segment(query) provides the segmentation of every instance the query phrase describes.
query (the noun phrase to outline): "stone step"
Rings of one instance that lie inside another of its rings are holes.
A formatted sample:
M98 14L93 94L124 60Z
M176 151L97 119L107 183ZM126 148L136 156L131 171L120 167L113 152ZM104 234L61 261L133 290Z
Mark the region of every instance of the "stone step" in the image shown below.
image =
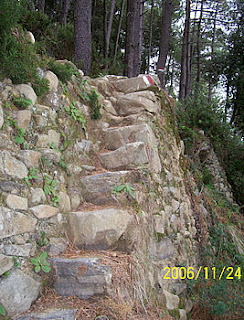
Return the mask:
M99 258L95 257L81 257L79 258L68 259L62 258L55 258L51 259L51 263L55 271L54 282L54 287L57 293L62 296L76 296L82 299L87 299L94 296L99 295L107 295L107 289L111 282L112 278L112 272L110 267L101 264Z
M107 128L103 130L104 138L105 143L108 150L115 150L126 144L134 142L143 142L151 147L156 146L156 139L152 130L149 126L148 124L143 123L139 124L138 124L120 127L113 127Z
M46 310L40 313L38 312L29 314L15 318L13 319L16 320L76 320L76 315L77 309L48 309L50 310Z
M76 212L70 212L68 216L68 228L69 236L71 240L77 247L85 249L93 249L102 250L116 247L118 243L119 239L124 233L132 222L133 216L126 210L115 208L108 208L104 209L96 210L86 212L82 211Z
M149 157L146 149L146 145L142 142L133 142L122 146L114 151L109 152L100 154L99 158L101 163L106 169L111 170L127 170L138 169L149 165Z
M106 172L95 175L87 176L81 179L81 185L83 190L82 195L85 201L98 205L108 204L112 204L114 205L118 203L112 193L115 185L119 185L126 182L135 183L139 182L140 180L139 174L137 172L127 171L117 171L115 172Z

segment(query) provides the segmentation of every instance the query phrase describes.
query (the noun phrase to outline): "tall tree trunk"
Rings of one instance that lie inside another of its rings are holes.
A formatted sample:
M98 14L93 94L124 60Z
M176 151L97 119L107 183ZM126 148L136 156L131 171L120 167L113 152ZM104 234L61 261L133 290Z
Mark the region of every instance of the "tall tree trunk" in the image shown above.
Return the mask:
M108 24L106 30L107 31L105 37L105 53L106 65L106 69L108 69L108 62L107 60L109 56L110 36L111 38L112 26L114 13L115 7L115 0L112 0L111 5L110 11Z
M216 10L215 8L214 20L213 31L212 35L211 48L211 61L213 61L214 57L214 51L215 39L216 27L216 23L218 11L219 4L217 2ZM211 103L212 97L212 77L210 72L209 79L208 102Z
M119 40L120 34L123 18L124 8L125 4L125 0L122 0L120 14L119 18L119 22L117 32L115 45L114 52L114 56L113 63L115 63L116 59L116 58L118 47Z
M201 53L200 49L201 33L201 25L203 14L203 8L204 0L201 0L201 4L200 15L198 23L197 38L197 74L196 81L199 85L200 82L201 76L201 57L200 53Z
M62 11L60 21L61 25L66 25L67 21L68 14L70 5L70 0L63 0L62 5Z
M165 66L168 53L169 49L170 34L172 19L174 11L175 4L175 0L166 0L163 2L162 19L161 28L161 32L159 48L159 56L157 65L157 69L162 88L166 87L165 86Z
M144 6L144 2L141 0L127 0L127 12L126 31L127 29L126 38L125 63L125 74L129 77L133 77L138 76L140 72L141 62L141 39L142 41L141 34L142 24L141 19L143 19L142 14L142 6Z
M82 62L83 66L83 70L85 74L90 73L92 48L91 43L91 0L75 0L74 15L75 39L75 64Z
M147 69L147 73L149 73L150 69L150 61L152 53L152 41L153 25L154 8L154 0L151 0L151 8L150 15L149 32L149 41L148 54Z
M104 45L104 59L105 57L106 47L106 43L107 27L107 18L108 14L107 5L107 0L103 0L103 26L104 30L103 28Z
M183 37L182 53L181 64L181 68L180 87L179 98L180 100L184 100L186 96L188 79L188 71L189 65L188 61L189 57L188 51L189 53L189 41L190 21L190 0L186 0L186 15L184 32Z
M174 59L172 62L172 70L170 80L170 85L168 93L170 96L172 94L173 88L174 73Z
M38 3L38 10L43 12L44 14L45 6L45 0L39 0Z

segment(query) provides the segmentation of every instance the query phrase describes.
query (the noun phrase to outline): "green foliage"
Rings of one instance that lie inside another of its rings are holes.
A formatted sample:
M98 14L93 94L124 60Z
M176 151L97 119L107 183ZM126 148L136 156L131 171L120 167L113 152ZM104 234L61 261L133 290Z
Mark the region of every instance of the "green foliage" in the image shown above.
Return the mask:
M6 315L6 311L4 307L0 304L0 314L1 316L5 316Z
M44 78L41 78L37 75L35 75L32 80L32 85L35 92L38 97L41 97L47 94L49 90L49 83L48 79Z
M120 192L123 192L131 196L131 198L136 199L133 191L136 190L129 184L131 183L124 183L126 184L122 184L118 186L116 184L114 187L112 193L116 195L116 196L119 195Z
M37 174L40 172L36 169L32 168L30 168L29 175L26 177L24 179L28 186L32 186L30 185L33 184L38 178Z
M72 117L73 118L75 122L79 122L84 130L86 130L86 120L83 115L81 111L81 110L78 109L75 104L75 100L73 100L68 109L68 107L64 107L64 108L68 115Z
M24 140L25 132L23 128L18 128L17 131L17 136L14 140L14 142L21 145L24 144L25 138Z
M35 267L34 269L36 273L38 273L42 270L43 272L48 273L51 271L50 263L46 261L48 256L47 252L43 251L40 255L35 258L32 258L30 259L32 263Z
M95 120L100 118L101 116L100 110L101 106L98 100L99 95L97 93L93 88L90 93L87 93L87 100L90 107L91 118Z
M57 203L59 202L59 198L56 192L56 186L57 182L54 178L50 178L50 176L46 175L44 177L44 188L43 188L45 195L49 196L54 206L57 207Z
M66 83L71 79L72 75L76 74L77 73L77 69L70 63L66 63L64 64L57 62L51 60L49 64L49 69L56 74L60 81Z
M184 105L178 105L177 112L178 124L181 138L184 140L186 151L193 159L197 148L197 143L201 138L196 129L204 130L206 136L210 138L218 158L226 173L228 180L232 187L236 201L242 206L244 203L244 168L243 164L244 158L244 143L240 136L235 135L229 123L222 120L225 119L225 115L219 106L219 101L213 101L212 105L208 103L203 89L203 92L198 92L196 96L185 101ZM210 182L210 175L203 171L204 183L209 184Z
M0 43L2 39L2 38L5 33L9 32L9 30L16 27L21 16L22 11L21 4L19 1L13 0L3 0L1 1L0 20Z
M49 241L47 237L46 238L46 233L43 231L41 231L41 235L40 239L37 239L36 242L38 246L42 247L48 245Z
M21 97L13 96L12 98L14 105L18 108L22 109L26 109L32 104L32 100L31 99L27 99L23 97Z
M14 256L13 257L14 267L16 267L16 268L21 266L18 258Z

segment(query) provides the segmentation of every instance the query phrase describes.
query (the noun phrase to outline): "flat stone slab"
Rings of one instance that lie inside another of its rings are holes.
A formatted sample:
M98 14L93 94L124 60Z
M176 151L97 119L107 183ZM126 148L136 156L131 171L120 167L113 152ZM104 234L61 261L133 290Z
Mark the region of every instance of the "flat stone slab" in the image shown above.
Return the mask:
M122 169L120 170L126 169L124 170L137 169L144 166L149 165L149 157L146 148L145 144L142 142L133 142L120 147L117 150L105 153L100 154L99 158L100 158L101 163L106 169L113 170Z
M37 220L31 217L26 214L21 213L14 210L3 207L0 207L0 239L8 237L15 235L22 234L28 232L34 232L37 221Z
M134 92L139 91L151 89L149 90L158 90L157 85L158 81L155 76L143 75L145 76L124 79L113 81L113 84L115 88L119 91L126 93Z
M160 110L161 106L159 101L156 97L154 93L151 91L141 91L139 92L135 92L122 95L119 96L115 105L115 109L118 115L121 116L127 116L140 113L144 111L154 114L157 114Z
M87 176L81 179L81 184L83 191L82 195L85 201L98 205L107 204L115 204L117 203L112 195L112 193L114 186L124 183L129 182L135 183L139 181L139 175L135 173L128 171L118 171L116 172L106 172L94 175Z
M16 320L76 320L75 314L76 316L77 309L69 310L65 309L61 310L55 310L51 309L53 310L47 310L41 313L31 313L27 315L15 318L13 319Z
M6 311L8 316L12 317L27 311L30 307L32 302L38 298L41 283L35 280L31 277L20 270L15 270L10 273L9 277L4 279L0 280L0 302Z
M112 277L112 273L110 267L99 264L99 258L89 258L85 257L83 258L67 259L59 258L55 258L51 259L52 266L54 267L56 276L55 277L54 287L58 294L62 296L76 296L82 299L87 299L93 296L106 294L108 285L110 285Z
M30 211L39 219L46 219L55 216L60 210L58 208L47 205L40 205L30 208Z
M76 246L81 248L92 249L99 249L101 250L110 248L117 245L118 240L123 234L132 220L133 217L125 210L114 208L109 208L107 209L97 210L86 212L73 212L69 213L68 217L69 225L69 234Z
M1 151L0 156L0 173L4 174L13 178L23 179L28 176L28 172L27 168L24 163L23 163L12 156L11 155L8 151L4 150L5 151Z

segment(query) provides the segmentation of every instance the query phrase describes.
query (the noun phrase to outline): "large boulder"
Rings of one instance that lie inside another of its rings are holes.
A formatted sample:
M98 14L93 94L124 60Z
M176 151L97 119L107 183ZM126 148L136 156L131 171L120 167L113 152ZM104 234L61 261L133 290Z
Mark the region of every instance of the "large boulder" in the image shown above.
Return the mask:
M0 207L0 239L28 232L34 232L37 220L25 214L4 207Z
M134 142L143 142L145 145L148 152L151 171L157 172L161 172L161 164L158 153L157 146L157 141L153 132L149 125L141 123L143 124L137 124L129 126L117 127L108 128L103 130L104 134L104 140L106 147L110 150L115 150L126 144Z
M13 119L17 120L16 121L17 126L25 131L28 127L31 121L31 111L29 110L20 110L16 111L13 111L12 114Z
M158 80L156 76L145 75L143 76L126 79L121 79L113 82L113 84L117 91L122 91L120 92L128 93L145 90L150 90L157 91L158 89Z
M92 296L106 294L106 288L111 284L112 273L110 268L106 266L100 264L99 258L85 258L68 259L58 258L53 258L51 261L53 266L55 270L56 275L54 285L55 290L62 296L76 296L82 299L87 299Z
M98 174L88 176L81 178L81 184L83 191L82 193L85 200L92 203L99 205L107 203L111 203L115 204L116 200L112 197L112 193L114 186L122 183L129 182L138 182L139 178L137 174L129 171L118 171L114 172L106 172Z
M10 277L0 280L0 303L4 308L7 312L7 315L11 317L15 316L26 311L30 308L32 302L38 298L39 292L41 286L40 282L35 280L30 276L26 274L20 270L15 270L8 276Z
M145 144L142 142L133 142L120 147L117 150L105 153L100 154L99 159L100 157L101 164L107 169L111 170L116 170L118 169L123 170L136 169L149 164L149 159L146 148Z
M72 212L68 215L69 227L69 233L72 240L78 247L90 249L106 249L112 247L116 245L119 239L124 233L132 220L132 216L127 211L115 208L109 208L107 209L97 210L85 212L81 211L76 212Z
M150 113L157 114L160 110L160 103L157 99L154 93L150 91L143 91L139 92L134 92L123 95L119 95L119 96L115 105L115 108L119 116L127 116L132 114L136 114L141 112L146 111Z
M46 78L49 82L49 91L52 92L57 92L59 81L57 76L51 71L47 71L45 74L44 78Z
M24 97L26 99L30 99L32 101L32 105L35 105L37 98L37 96L35 92L32 87L26 84L19 84L21 85L16 85L15 88L20 96Z
M26 166L22 162L18 160L9 153L9 152L5 150L0 152L0 173L8 175L10 177L14 178L23 179L28 176L28 171Z

